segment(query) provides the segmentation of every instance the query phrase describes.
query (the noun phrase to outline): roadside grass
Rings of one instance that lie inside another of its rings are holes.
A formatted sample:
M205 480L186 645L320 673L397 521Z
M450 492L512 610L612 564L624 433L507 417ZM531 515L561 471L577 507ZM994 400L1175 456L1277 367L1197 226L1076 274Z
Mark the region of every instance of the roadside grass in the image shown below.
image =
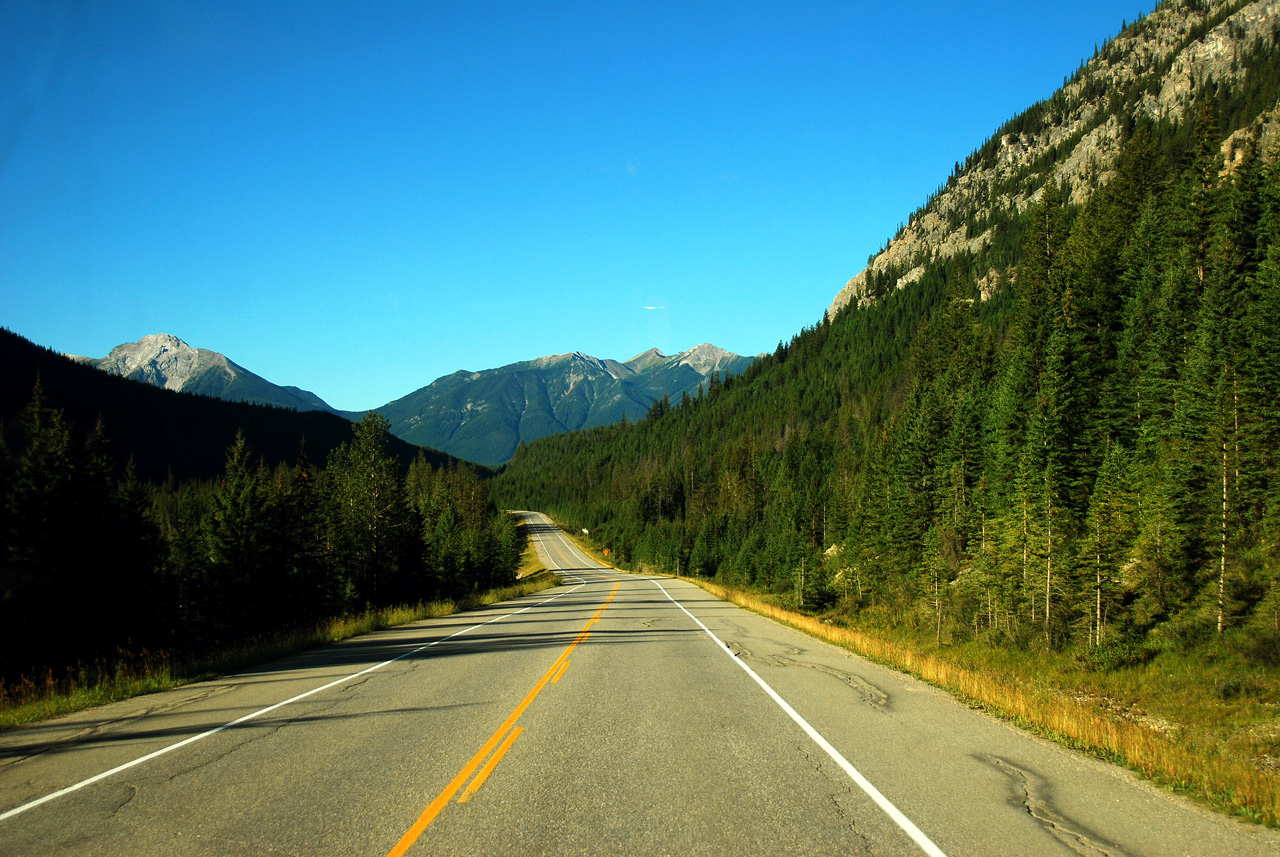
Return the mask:
M390 607L327 620L312 628L282 633L187 663L176 663L167 653L122 653L112 662L100 661L70 669L58 677L51 670L39 678L25 678L7 686L0 684L0 731L117 701L234 673L251 666L376 631L430 618L438 618L517 598L559 585L559 578L543 569L530 545L522 560L520 580L514 585L474 594L457 601L447 600Z
M543 573L549 573L537 556L536 552L529 541L529 545L522 556L521 563L516 573L517 579L522 581Z

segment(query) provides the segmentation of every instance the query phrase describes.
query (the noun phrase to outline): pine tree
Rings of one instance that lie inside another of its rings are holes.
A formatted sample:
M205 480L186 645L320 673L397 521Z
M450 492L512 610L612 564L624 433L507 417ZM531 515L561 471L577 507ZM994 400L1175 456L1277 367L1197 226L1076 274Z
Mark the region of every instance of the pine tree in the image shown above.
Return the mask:
M1092 492L1079 552L1078 566L1086 574L1092 572L1092 602L1084 612L1092 614L1091 636L1094 647L1102 645L1106 626L1116 621L1122 572L1135 534L1136 501L1132 489L1133 476L1128 453L1119 444L1112 444L1107 451Z
M418 585L412 578L414 566L410 545L414 543L417 529L406 501L398 463L384 451L391 430L386 418L371 410L354 428L354 438L331 453L326 478L329 495L330 533L334 559L361 606L383 606L393 603Z
M269 621L259 599L260 589L275 570L271 561L275 537L266 470L260 458L255 461L243 433L239 431L227 454L225 470L212 495L210 511L204 526L205 549L207 553L206 602L212 606L214 632L225 642L230 642L236 635L260 633Z

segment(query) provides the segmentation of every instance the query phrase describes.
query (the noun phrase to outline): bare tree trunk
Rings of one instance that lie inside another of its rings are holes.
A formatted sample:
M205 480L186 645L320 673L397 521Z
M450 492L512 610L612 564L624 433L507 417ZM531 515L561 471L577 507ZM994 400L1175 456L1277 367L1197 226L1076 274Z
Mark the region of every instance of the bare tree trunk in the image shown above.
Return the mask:
M1101 640L1102 608L1101 541L1100 513L1095 520L1096 558L1096 600L1095 647L1099 647Z
M936 645L940 646L941 634L941 620L940 597L940 572L935 562L935 601L936 623Z
M1028 588L1029 548L1029 511L1025 495L1023 501L1023 525L1022 529L1023 543L1022 574L1023 592L1026 593ZM1031 623L1033 627L1036 622L1036 606L1034 597L1029 598L1031 610Z
M1228 476L1228 444L1224 437L1222 452L1222 496L1220 577L1219 583L1218 602L1217 632L1220 637L1223 631L1225 582L1225 573L1227 549Z
M1050 625L1051 615L1051 607L1052 555L1053 538L1052 525L1052 498L1050 492L1046 492L1046 513L1047 535L1046 566L1045 609L1044 613L1045 617L1046 636L1051 644L1051 629Z

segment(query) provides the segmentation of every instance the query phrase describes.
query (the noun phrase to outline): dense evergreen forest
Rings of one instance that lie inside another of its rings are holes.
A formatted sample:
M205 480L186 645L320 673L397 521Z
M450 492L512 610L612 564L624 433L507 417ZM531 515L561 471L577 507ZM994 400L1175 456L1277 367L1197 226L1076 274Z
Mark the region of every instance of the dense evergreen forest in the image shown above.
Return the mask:
M93 662L109 664L148 652L181 660L194 658L365 609L461 596L513 582L524 543L512 518L495 510L481 476L467 465L434 463L421 451L406 469L391 451L397 447L385 419L371 412L330 451L323 468L310 463L306 444L294 444L295 463L270 466L240 432L223 452L221 472L210 478L143 482L131 460L117 461L104 422L81 423L50 403L40 382L21 413L3 424L0 446L0 680L12 681ZM159 391L124 380L149 396ZM259 408L260 423L275 410ZM214 411L227 403L204 400Z
M1192 646L1225 635L1251 658L1280 663L1280 164L1249 147L1237 168L1225 173L1221 142L1239 118L1222 128L1219 116L1231 97L1208 86L1190 122L1133 123L1113 177L1082 206L1071 206L1051 179L1028 212L1009 219L987 251L930 263L920 281L805 330L745 372L645 419L542 440L520 448L497 482L501 503L542 508L609 547L621 561L773 591L804 610L825 611L862 623L912 627L940 640L982 637L1000 645L1074 647L1110 664L1148 657L1159 648ZM977 283L993 269L1002 273L995 293L983 301Z

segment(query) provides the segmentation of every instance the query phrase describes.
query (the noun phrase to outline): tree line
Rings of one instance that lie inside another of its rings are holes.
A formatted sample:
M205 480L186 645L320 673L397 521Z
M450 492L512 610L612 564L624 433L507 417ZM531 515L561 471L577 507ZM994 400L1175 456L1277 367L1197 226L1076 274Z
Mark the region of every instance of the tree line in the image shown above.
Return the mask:
M984 301L977 283L994 269L983 254L928 260L920 281L806 330L709 395L653 412L640 423L545 439L522 448L496 482L503 501L543 507L574 526L587 527L624 560L770 590L806 609L842 612L863 622L925 627L940 640L978 636L1013 645L1072 646L1105 657L1144 657L1158 647L1197 645L1225 635L1268 664L1280 662L1280 237L1280 166L1242 139L1242 159L1226 172L1214 102L1205 98L1195 116L1186 157L1173 161L1158 126L1138 125L1127 142L1110 181L1077 207L1051 179L1017 226L1021 241L994 294Z
M513 582L524 542L513 519L497 511L479 474L463 464L437 465L420 454L406 469L390 451L389 424L371 411L318 467L309 460L303 443L293 464L267 465L240 433L226 452L224 470L217 478L143 482L130 462L122 468L113 458L102 422L90 428L67 419L62 410L46 404L40 384L22 415L4 425L0 437L0 674L5 679L148 651L195 657L365 609L461 596Z

